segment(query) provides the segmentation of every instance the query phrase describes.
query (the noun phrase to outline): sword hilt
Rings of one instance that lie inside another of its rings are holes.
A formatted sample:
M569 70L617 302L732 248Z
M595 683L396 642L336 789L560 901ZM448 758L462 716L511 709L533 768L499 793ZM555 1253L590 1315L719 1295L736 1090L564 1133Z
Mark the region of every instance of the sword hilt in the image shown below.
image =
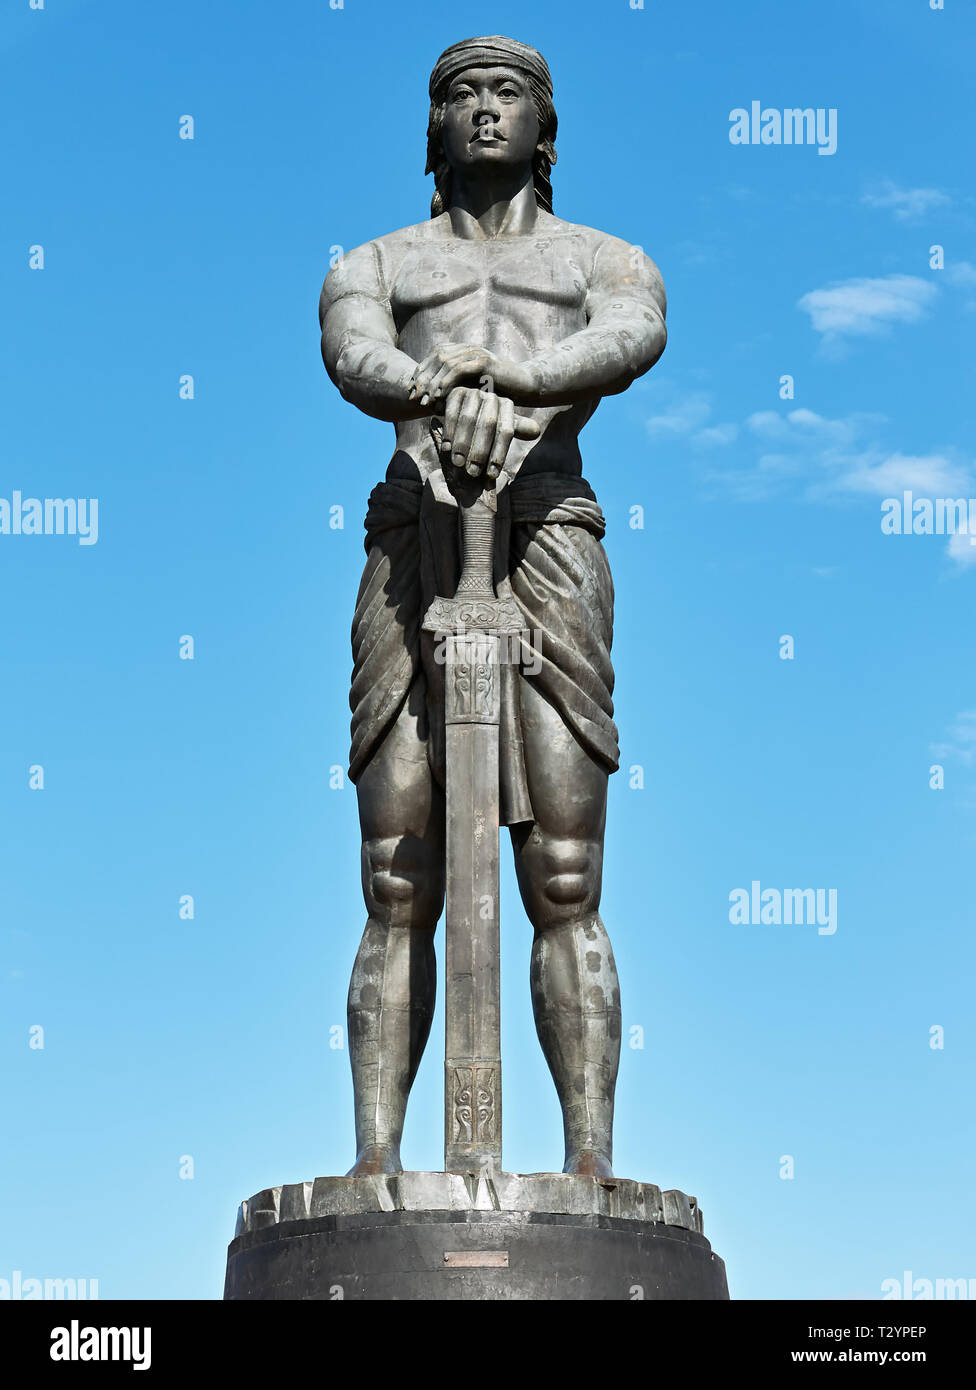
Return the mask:
M485 476L470 477L463 468L452 468L445 464L443 471L449 488L457 500L461 517L462 569L456 593L457 598L494 597L493 574L494 539L497 500L493 481ZM443 420L431 417L430 430L439 454L442 450L443 436ZM480 384L483 390L491 390L491 378L485 377Z
M470 477L464 469L455 469L445 464L441 473L459 506L461 531L461 575L453 598L436 597L428 609L423 622L423 630L437 633L479 630L484 632L513 634L523 631L524 621L511 594L499 599L495 594L494 579L495 524L498 506L496 480L485 476ZM431 416L430 431L439 456L443 453L444 421ZM483 391L492 391L492 377L483 376L479 384ZM498 480L500 486L506 481L503 473Z
M461 517L462 543L462 570L455 597L494 597L493 565L495 522L497 503L493 489L484 487L482 480L466 478L462 475L454 479L453 490L458 501Z

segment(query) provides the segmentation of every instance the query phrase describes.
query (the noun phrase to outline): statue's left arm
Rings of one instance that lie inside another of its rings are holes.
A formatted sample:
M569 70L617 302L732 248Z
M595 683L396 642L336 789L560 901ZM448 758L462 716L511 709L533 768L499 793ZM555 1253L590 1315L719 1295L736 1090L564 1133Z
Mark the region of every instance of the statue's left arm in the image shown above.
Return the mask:
M613 237L602 238L596 249L586 302L587 326L550 348L542 349L518 364L502 363L496 371L496 389L510 396L516 403L528 406L555 406L622 392L637 378L649 370L663 353L668 338L665 325L666 299L663 281L655 263L639 249Z

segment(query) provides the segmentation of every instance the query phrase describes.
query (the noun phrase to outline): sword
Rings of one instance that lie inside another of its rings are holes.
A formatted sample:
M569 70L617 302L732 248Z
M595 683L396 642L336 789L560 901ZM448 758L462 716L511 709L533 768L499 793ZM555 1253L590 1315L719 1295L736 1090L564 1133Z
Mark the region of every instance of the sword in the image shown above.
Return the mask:
M449 484L459 505L462 547L462 571L454 597L436 597L425 615L423 629L439 635L445 660L446 832L445 1053L445 1172L484 1174L502 1170L502 1103L500 1026L499 861L499 812L500 636L523 631L524 621L512 597L499 600L492 585L497 494L491 481L458 473Z

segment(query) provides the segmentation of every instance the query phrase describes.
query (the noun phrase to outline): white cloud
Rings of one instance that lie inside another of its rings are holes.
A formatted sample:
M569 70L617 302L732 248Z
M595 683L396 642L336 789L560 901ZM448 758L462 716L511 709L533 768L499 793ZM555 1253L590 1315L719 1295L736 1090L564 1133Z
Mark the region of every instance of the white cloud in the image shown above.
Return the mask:
M900 274L877 278L856 278L811 291L798 300L798 307L809 313L814 329L824 335L825 340L837 341L850 336L870 336L886 333L894 323L914 323L923 318L939 291L935 284L919 277Z
M948 264L944 272L947 279L953 284L965 288L976 288L976 266L966 260Z
M686 434L701 427L710 417L712 408L709 396L703 392L694 392L675 402L665 412L647 420L646 427L651 435Z
M976 307L976 266L967 261L960 261L946 265L944 272L945 279L955 288L963 291L964 308L971 311Z
M896 496L909 489L919 496L934 498L954 496L968 491L974 484L969 470L938 454L917 456L895 453L879 458L879 451L869 451L847 462L843 472L836 479L835 486L843 490L866 493L882 497Z
M834 419L804 407L752 412L740 426L734 423L708 424L713 412L710 394L697 390L681 395L670 385L665 387L664 408L646 423L652 437L682 438L693 447L715 450L742 441L727 464L711 466L701 476L727 496L741 502L762 501L788 492L814 502L854 495L883 499L912 492L916 499L976 499L976 461L960 457L955 450L914 454L891 449L883 440L884 414L857 411ZM970 535L948 535L946 554L959 569L976 569L976 546L970 545ZM741 466L743 455L750 460Z
M961 568L966 569L976 566L976 536L956 534L949 539L948 552L950 558Z
M752 468L728 468L707 474L708 481L717 482L725 492L731 494L735 500L746 502L764 500L783 491L788 484L801 479L806 466L799 457L785 453L763 453Z
M739 430L737 425L731 423L707 426L712 414L712 403L708 393L698 391L675 400L661 413L646 420L646 427L652 438L687 435L696 446L715 447L729 444L738 437Z
M739 429L737 425L730 423L702 429L693 437L693 442L705 447L728 445L738 439Z
M918 498L976 498L976 465L953 456L952 451L912 455L885 447L879 436L886 417L863 412L833 419L801 407L784 413L768 410L753 413L744 423L745 434L753 437L761 452L750 466L711 470L706 477L738 501L760 501L789 491L798 492L807 500L819 501L851 494L880 498L899 497L908 490ZM976 546L971 546L969 535L948 536L947 556L957 565L966 568L976 567Z
M781 440L797 445L805 441L819 441L826 445L840 446L853 444L867 423L875 423L885 418L877 415L857 414L841 419L832 420L807 409L797 408L784 415L774 411L755 412L745 423L752 433L764 438Z
M941 190L926 188L902 189L889 179L873 189L865 192L861 201L868 206L891 209L896 219L902 222L918 222L933 208L949 206L951 198Z
M938 758L954 758L969 766L976 761L976 710L968 710L959 714L949 732L948 741L932 745L932 751Z

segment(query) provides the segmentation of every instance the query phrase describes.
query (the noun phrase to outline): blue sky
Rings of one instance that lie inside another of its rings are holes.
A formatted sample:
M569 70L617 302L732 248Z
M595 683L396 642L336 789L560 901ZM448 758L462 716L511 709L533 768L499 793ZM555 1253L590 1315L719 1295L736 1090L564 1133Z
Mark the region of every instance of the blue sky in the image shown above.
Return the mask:
M617 594L615 660L623 771L611 781L603 910L622 980L625 1040L618 1093L615 1171L696 1194L735 1297L880 1297L885 1278L974 1278L972 862L976 848L975 550L965 537L881 534L885 496L976 497L972 380L976 234L970 169L974 24L963 0L830 0L572 5L534 1L493 7L489 28L537 44L551 63L559 122L554 211L639 243L660 265L669 294L670 346L652 374L603 406L582 436L585 470L604 507ZM102 1297L219 1298L237 1202L266 1185L345 1171L353 1159L349 1056L332 1047L362 926L355 789L329 785L348 755L349 626L363 556L361 516L391 453L391 430L343 403L320 367L316 307L331 254L425 217L426 75L442 47L485 28L483 5L368 2L122 4L17 0L2 17L4 182L1 496L98 498L99 540L0 534L3 603L0 768L0 1105L0 1275L98 1278ZM529 934L503 844L503 1008L507 1169L537 1172L561 1164L559 1109L532 1026L528 987ZM837 890L837 928L729 923L729 893L752 884ZM729 143L731 110L835 109L838 150ZM407 1167L441 1166L440 1010L404 1134ZM194 636L195 660L178 659L182 635Z

